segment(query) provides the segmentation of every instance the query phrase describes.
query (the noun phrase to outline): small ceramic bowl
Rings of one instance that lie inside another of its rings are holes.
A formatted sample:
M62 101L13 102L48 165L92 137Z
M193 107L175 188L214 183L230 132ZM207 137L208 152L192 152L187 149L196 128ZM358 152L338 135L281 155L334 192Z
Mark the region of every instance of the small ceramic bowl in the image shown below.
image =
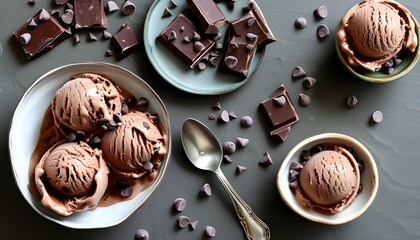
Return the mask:
M374 159L368 149L355 139L349 136L337 133L324 133L307 138L296 145L286 156L281 166L277 176L277 186L280 194L285 203L294 211L301 216L312 221L332 225L336 225L345 223L355 219L367 210L373 201L377 193L379 181L377 167ZM360 175L360 182L363 188L361 192L357 195L351 204L341 212L333 214L324 214L320 211L312 210L300 204L295 197L294 192L289 186L289 176L290 164L294 161L299 162L301 154L303 150L308 150L313 147L320 144L332 144L330 143L346 146L353 149L358 157L364 162L364 169Z
M416 26L415 31L416 29L417 40L418 44L414 52L410 52L404 48L400 52L402 56L401 58L402 62L398 66L394 67L394 71L390 74L380 71L375 72L371 72L367 70L362 67L357 67L349 65L346 59L346 57L338 43L337 36L335 39L335 46L337 54L341 62L346 69L353 75L358 78L368 82L375 83L384 83L399 79L408 74L411 70L416 64L419 59L420 54L419 49L420 42L419 29L419 24L415 17L410 14ZM339 23L336 30L340 27L340 23Z
M80 229L90 229L110 227L118 224L126 219L139 208L144 204L163 179L169 159L171 148L171 136L169 116L165 106L163 102L154 90L142 79L133 73L119 66L107 63L93 62L71 64L56 68L48 72L36 80L29 88L23 96L18 105L14 113L10 128L9 137L9 149L11 164L15 181L20 191L25 199L32 208L42 216L61 225L71 228ZM167 152L160 167L158 175L155 181L142 192L129 200L120 202L106 207L98 207L93 210L75 213L69 216L62 216L48 209L41 204L40 200L31 193L28 187L30 181L29 176L30 162L31 156L37 143L44 114L54 96L55 93L73 74L88 72L103 74L109 77L117 84L123 88L129 90L136 98L145 97L149 102L148 112L158 114L161 122L166 133L166 140Z

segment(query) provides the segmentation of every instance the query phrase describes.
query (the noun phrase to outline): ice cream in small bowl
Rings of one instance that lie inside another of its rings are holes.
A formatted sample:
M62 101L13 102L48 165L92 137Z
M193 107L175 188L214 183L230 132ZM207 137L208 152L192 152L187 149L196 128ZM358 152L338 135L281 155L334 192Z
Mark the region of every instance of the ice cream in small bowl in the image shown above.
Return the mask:
M277 176L277 186L280 194L285 203L294 211L301 216L312 221L332 225L344 224L355 219L367 210L376 196L379 180L375 160L367 148L354 138L343 134L335 133L323 133L305 139L292 148L283 161Z
M419 56L419 25L416 19L406 7L396 1L390 0L364 0L347 11L342 18L338 25L336 33L336 50L339 58L346 69L355 76L363 80L375 83L383 83L392 81L400 78L407 74L417 63Z

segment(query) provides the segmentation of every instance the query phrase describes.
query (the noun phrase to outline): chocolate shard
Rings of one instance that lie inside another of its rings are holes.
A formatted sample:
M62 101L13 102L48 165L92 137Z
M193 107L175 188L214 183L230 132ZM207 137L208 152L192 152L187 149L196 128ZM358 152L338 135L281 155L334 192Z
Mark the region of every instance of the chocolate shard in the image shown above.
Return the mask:
M136 50L136 49L139 45L137 39L127 21L126 23L122 25L120 29L115 33L111 39L111 42L114 47L114 48L119 59L123 59L124 58Z
M171 11L167 8L165 8L162 14L162 18L164 18L172 16L172 15Z
M75 27L76 29L91 28L103 28L101 29L107 28L108 24L107 22L107 18L105 14L105 8L102 0L86 0L80 1L74 1L74 13Z
M186 0L188 5L197 18L204 33L209 34L217 34L221 26L227 21L225 16L216 3L212 0Z

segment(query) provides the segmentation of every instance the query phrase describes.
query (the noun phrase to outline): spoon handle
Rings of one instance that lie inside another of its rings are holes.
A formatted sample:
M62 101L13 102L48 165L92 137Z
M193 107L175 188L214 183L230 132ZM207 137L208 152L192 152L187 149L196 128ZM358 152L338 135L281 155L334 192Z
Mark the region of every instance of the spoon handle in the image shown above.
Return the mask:
M249 240L266 240L270 239L270 230L268 226L260 219L246 203L237 193L233 188L224 175L222 171L218 168L215 172L231 199L234 206L239 219L245 231L246 235Z

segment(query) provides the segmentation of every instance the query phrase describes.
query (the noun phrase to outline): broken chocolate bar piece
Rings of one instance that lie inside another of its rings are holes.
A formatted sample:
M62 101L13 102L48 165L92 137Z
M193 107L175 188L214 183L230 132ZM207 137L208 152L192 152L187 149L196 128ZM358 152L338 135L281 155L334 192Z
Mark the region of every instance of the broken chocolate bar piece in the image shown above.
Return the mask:
M192 12L200 23L200 26L205 34L217 34L221 26L227 21L225 16L216 3L212 0L186 0L186 1Z
M61 24L44 9L42 9L37 13L30 19L18 29L13 33L17 40L18 40L28 59L32 59L50 50L72 34L64 28ZM22 45L21 39L21 35L29 35L30 39ZM47 16L47 18L43 17L40 18L41 14L43 16Z
M252 33L258 36L258 47L266 46L266 45L275 41L275 38L264 17L256 2L251 2L246 6L251 10L240 19L236 21L232 22L233 28L235 32L239 35L243 33L243 32L247 32Z
M105 14L105 9L103 4L103 0L74 0L74 9L75 27L76 29L89 28L107 28L108 24L107 23L107 18Z
M123 24L117 33L114 34L111 39L111 42L114 47L114 48L119 59L122 59L134 51L139 44L136 37L127 22L127 23Z
M270 135L276 138L280 142L285 141L287 137L292 125L296 123L299 119L297 113L289 95L283 84L278 89L274 91L272 95L260 103L260 108L264 113L268 119L270 124ZM281 105L277 103L276 99L277 99L283 95L286 100L285 104Z
M175 18L169 25L157 38L161 42L173 53L176 55L186 63L187 63L190 68L194 68L200 61L211 49L215 43L211 40L204 36L200 36L199 40L193 37L199 33L195 24L182 13L181 13L175 17Z

